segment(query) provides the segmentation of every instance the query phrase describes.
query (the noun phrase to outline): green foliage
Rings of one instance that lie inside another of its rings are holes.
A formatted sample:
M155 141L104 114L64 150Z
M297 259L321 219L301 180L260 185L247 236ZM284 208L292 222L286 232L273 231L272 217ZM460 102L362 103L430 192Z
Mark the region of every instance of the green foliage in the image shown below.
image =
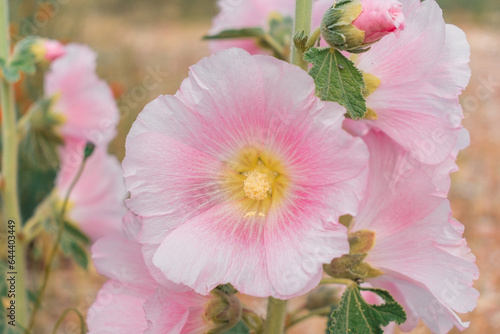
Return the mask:
M69 222L64 222L63 226L64 230L62 238L60 244L62 250L64 254L72 258L78 265L84 269L88 269L89 257L85 247L86 245L90 244L90 239L73 224Z
M21 162L19 172L19 187L21 211L23 222L26 222L33 214L36 208L53 189L57 171L56 169L42 169L37 166L26 163L26 160L22 157L20 157Z
M37 58L32 49L33 45L37 42L37 38L31 36L22 40L15 46L13 54L11 58L7 60L0 60L0 66L7 81L13 83L17 82L20 78L20 72L31 74L36 73L36 68Z
M351 118L356 119L362 118L365 114L367 110L366 105L366 101L363 95L363 90L365 85L362 73L355 67L354 63L347 58L338 51L331 48L310 48L304 55L305 60L313 64L313 68L308 73L313 77L316 84L316 89L320 98L325 101L334 101L346 107L347 111Z
M222 334L250 334L250 331L246 324L242 321L240 321L237 325L227 331L226 331Z
M355 284L348 286L342 297L339 307L332 312L328 325L327 334L383 334L382 327L389 325L390 322L395 322L400 325L406 321L406 314L401 305L397 303L387 291L378 289L362 288ZM361 291L370 291L378 295L384 300L384 304L380 305L372 305L367 303L361 295Z
M291 42L291 37L293 33L293 19L290 17L272 17L269 22L269 26L270 28L269 33L280 45L285 46L289 46Z
M203 39L208 40L225 39L248 38L260 38L267 33L261 28L244 28L242 29L235 29L225 30L217 34L213 35L204 36Z

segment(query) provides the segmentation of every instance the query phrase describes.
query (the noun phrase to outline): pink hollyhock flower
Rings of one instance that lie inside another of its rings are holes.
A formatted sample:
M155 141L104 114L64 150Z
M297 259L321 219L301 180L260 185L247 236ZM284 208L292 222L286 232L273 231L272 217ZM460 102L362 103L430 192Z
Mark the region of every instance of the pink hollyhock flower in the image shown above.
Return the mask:
M402 4L397 0L361 0L362 12L352 23L356 28L365 32L365 38L364 43L371 43L379 40L383 37L391 33L395 33L399 36L399 32L403 30L405 25L405 19L402 10Z
M54 99L53 112L62 116L63 122L60 131L64 139L90 141L97 145L106 145L115 135L115 128L119 119L119 112L111 91L108 85L103 81L99 79L96 73L96 54L87 46L76 44L67 44L66 49L66 54L53 62L45 78L45 96Z
M290 23L289 27L289 31L286 35L290 43L292 42L293 26L293 19L295 15L295 0L219 0L218 5L220 9L219 13L214 19L209 35L214 35L225 30L249 28L262 27L266 32L270 30L269 23L271 18L282 19L288 19ZM210 41L211 51L216 52L233 47L238 47L244 49L252 54L268 54L253 38L247 38L245 39L234 39ZM333 0L318 0L313 3L312 29L316 29L320 25L323 15L329 7L333 5Z
M268 56L252 56L240 49L230 49L205 59L192 67L190 73L175 96L161 96L145 107L131 129L126 144L127 153L123 165L127 187L131 194L127 206L144 220L140 241L152 247L152 262L171 281L189 286L199 293L207 294L219 284L230 283L242 293L258 296L270 296L285 298L306 292L317 285L322 275L322 264L348 251L345 228L337 222L340 215L356 211L359 199L364 189L367 153L362 141L354 139L340 128L344 112L337 104L321 101L315 95L315 86L311 77L297 67Z
M347 120L348 128L358 127L357 132L367 132L371 127L382 131L407 150L415 159L428 164L436 164L444 161L456 145L461 128L462 112L458 97L468 83L470 76L469 60L470 49L464 33L458 28L444 23L441 10L435 1L402 0L406 26L399 38L388 36L372 46L371 50L358 56L356 63L357 67L364 72L367 85L367 106L370 110L366 119L357 121Z
M165 286L160 286L156 280L150 275L141 253L141 246L137 241L137 236L139 224L138 218L129 212L124 218L124 237L106 237L99 240L92 246L92 257L98 272L111 279L100 290L96 299L88 311L87 318L88 329L90 334L104 333L135 334L140 333L159 334L168 333L191 334L205 333L214 327L204 318L206 305L214 298L210 296L201 296L186 288L170 283Z
M82 174L72 191L69 198L68 208L66 212L68 219L76 224L94 241L103 236L121 234L121 218L125 212L125 202L126 192L120 165L116 158L107 154L104 148L96 148L95 152L88 158ZM61 150L62 162L61 169L56 181L57 193L62 202L81 165L83 148L78 145L68 145Z
M423 170L413 169L391 182L387 182L387 174L394 173L399 174L397 167L405 151L396 145L382 132L371 132L364 138L371 152L370 163L370 174L366 194L349 232L353 233L364 229L375 232L375 243L365 260L369 264L376 269L382 271L381 275L365 280L372 286L388 290L397 301L401 303L408 315L408 320L400 327L407 332L417 325L419 320L423 320L434 333L446 333L454 326L463 330L468 325L461 321L455 312L463 313L473 311L479 293L472 287L473 280L478 278L478 269L475 263L475 259L462 236L463 226L451 217L450 204L446 198L436 195L434 184Z

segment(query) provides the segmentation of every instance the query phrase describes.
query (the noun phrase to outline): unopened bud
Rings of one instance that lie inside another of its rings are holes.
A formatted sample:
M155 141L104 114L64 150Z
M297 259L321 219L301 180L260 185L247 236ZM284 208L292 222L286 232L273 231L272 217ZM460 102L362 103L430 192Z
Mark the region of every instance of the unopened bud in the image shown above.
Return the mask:
M404 16L402 12L402 7L400 2L396 0L339 0L325 14L321 26L322 36L329 45L339 50L348 51L353 53L357 53L366 51L370 45L390 33L397 33L404 28Z
M220 289L216 288L211 293L215 298L208 303L205 312L205 319L212 324L214 328L207 333L212 334L217 334L225 332L236 325L240 321L242 314L242 308L238 298L234 294L228 293Z
M31 51L35 56L37 62L51 62L60 57L64 56L66 52L64 45L58 41L54 40L47 39L41 38L37 38L35 42L31 47Z

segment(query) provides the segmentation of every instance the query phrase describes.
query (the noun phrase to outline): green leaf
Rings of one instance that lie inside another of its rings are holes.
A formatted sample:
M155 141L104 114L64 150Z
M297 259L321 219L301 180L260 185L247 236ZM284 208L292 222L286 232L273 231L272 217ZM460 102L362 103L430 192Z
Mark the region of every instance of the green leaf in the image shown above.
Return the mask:
M4 77L8 82L13 83L17 82L20 78L20 75L18 69L14 67L7 65L4 65L0 66L1 69Z
M406 314L401 305L397 303L387 291L378 289L362 288L355 284L353 284L347 288L337 309L333 311L328 325L329 331L326 333L333 334L383 334L382 327L389 325L390 322L395 322L400 325L406 321ZM381 297L385 303L381 305L372 305L367 303L361 295L360 291L370 291Z
M222 334L250 334L250 331L246 324L242 321L240 321L236 326L225 332Z
M261 28L251 28L235 29L225 30L219 33L214 35L205 36L202 38L206 40L217 39L223 39L246 38L260 38L265 35L266 35L265 31Z
M89 261L87 252L77 243L71 243L70 248L70 255L75 261L78 265L84 269L87 269Z
M316 89L320 98L325 101L334 101L346 107L347 111L351 118L356 119L362 118L365 114L367 110L366 105L366 101L363 95L363 90L365 85L362 73L355 67L354 63L337 50L330 48L312 48L304 54L304 59L314 65L308 73L313 77L316 84Z
M64 233L67 233L75 239L86 245L90 244L90 240L88 236L81 231L78 227L73 224L69 222L64 222Z
M88 267L89 260L87 251L85 249L85 245L89 244L90 242L89 238L82 232L76 226L70 222L64 222L64 231L63 235L61 239L60 246L64 254L70 257L80 266L84 269L87 269Z

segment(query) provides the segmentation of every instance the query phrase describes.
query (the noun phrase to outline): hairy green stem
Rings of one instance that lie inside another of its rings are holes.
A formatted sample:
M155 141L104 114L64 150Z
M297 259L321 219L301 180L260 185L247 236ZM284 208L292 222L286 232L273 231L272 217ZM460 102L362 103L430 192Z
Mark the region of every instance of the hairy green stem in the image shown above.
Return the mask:
M295 20L294 35L299 32L303 31L306 35L310 34L311 27L312 9L312 0L296 0L296 7ZM303 59L303 55L301 51L297 49L293 42L292 63L299 66L303 69L307 71L310 65Z
M55 241L51 250L47 261L44 269L44 273L42 283L40 288L38 292L37 298L30 319L29 324L25 331L25 334L28 334L33 327L35 323L37 314L41 304L50 276L52 268L52 265L57 254L60 242L62 238L64 229L64 217L67 207L69 200L70 195L74 187L77 183L84 170L87 158L85 157L82 162L79 169L68 190L64 199L61 210L58 223L58 233Z
M308 49L314 47L316 43L321 36L321 32L320 28L317 28L311 35L308 40L306 45L306 49Z
M264 324L264 334L284 334L284 326L286 314L286 308L287 300L282 300L276 299L272 297L269 297L268 302L267 312L267 316L266 320Z
M26 258L25 254L26 248L22 232L22 226L18 193L18 145L14 91L13 85L6 81L2 75L0 79L0 95L2 114L2 133L3 153L2 158L3 178L5 183L3 189L3 206L6 225L10 219L15 222L16 230L15 266L16 278L16 317L17 323L21 326L25 326L27 321L27 297L25 279L26 281ZM0 0L0 57L6 61L9 57L10 51L9 10L9 4L8 0Z

